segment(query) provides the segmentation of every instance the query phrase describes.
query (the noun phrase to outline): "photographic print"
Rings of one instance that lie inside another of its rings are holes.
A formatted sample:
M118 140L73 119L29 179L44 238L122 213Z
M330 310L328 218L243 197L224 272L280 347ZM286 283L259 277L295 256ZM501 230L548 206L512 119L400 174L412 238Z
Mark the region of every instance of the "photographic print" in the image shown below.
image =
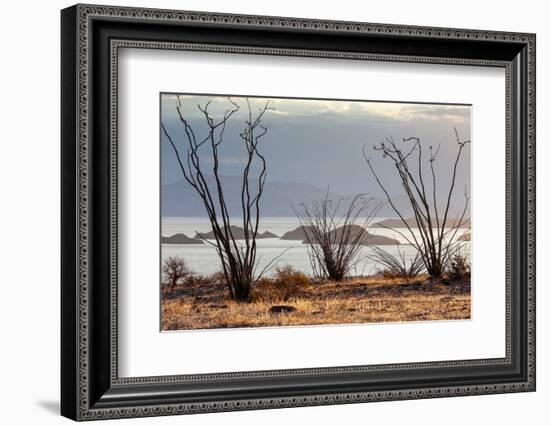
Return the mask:
M298 326L471 319L471 176L470 163L471 105L247 96L239 95L160 93L160 212L160 322L162 331L202 329Z

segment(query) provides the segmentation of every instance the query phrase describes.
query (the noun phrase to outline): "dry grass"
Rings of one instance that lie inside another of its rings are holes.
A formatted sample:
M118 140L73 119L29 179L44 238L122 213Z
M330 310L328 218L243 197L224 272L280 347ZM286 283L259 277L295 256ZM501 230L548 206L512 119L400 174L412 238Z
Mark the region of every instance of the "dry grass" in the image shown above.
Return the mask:
M230 300L223 284L213 283L179 286L173 290L164 289L162 304L162 330L226 328L336 324L469 319L471 314L470 289L469 281L459 282L448 285L427 282L425 276L413 280L391 279L379 276L352 279L344 282L316 284L295 277L294 281L284 288L282 283L275 280L266 280L253 287L251 303L237 303ZM296 311L273 314L270 309L277 304L292 307Z

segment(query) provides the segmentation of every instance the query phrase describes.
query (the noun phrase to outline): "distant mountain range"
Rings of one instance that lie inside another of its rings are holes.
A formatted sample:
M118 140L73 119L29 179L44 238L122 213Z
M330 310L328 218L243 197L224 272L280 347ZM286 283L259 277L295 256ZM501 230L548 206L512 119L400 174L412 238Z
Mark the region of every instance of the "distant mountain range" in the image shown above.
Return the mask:
M327 189L323 189L307 183L266 181L265 189L261 199L261 215L265 217L295 217L292 205L297 206L302 202L308 202L322 200L327 194ZM161 185L161 216L166 217L201 217L206 216L203 202L186 180L182 179L168 184ZM241 193L242 177L234 176L222 176L222 180L225 200L230 216L241 216ZM399 195L391 199L404 216L412 216L413 212L405 195ZM381 217L397 217L390 205L386 203L381 207L376 216ZM329 192L329 198L335 200L341 198L350 198L351 195ZM207 183L213 188L215 183L213 176L206 176ZM458 215L460 210L451 205L450 215ZM373 205L386 200L374 199Z

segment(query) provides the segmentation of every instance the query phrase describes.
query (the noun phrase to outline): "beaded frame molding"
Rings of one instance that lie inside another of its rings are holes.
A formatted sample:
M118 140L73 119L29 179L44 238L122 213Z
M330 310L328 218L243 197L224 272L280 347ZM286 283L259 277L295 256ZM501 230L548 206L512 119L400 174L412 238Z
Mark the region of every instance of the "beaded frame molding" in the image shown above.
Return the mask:
M528 391L535 391L535 38L533 34L288 18L85 5L78 5L62 10L62 303L61 414L75 420L85 420L241 410ZM173 376L118 378L117 273L118 186L117 177L118 52L120 48L182 50L277 56L297 56L339 59L486 66L506 69L506 177L506 265L506 354L505 358L357 366L329 366L321 368Z

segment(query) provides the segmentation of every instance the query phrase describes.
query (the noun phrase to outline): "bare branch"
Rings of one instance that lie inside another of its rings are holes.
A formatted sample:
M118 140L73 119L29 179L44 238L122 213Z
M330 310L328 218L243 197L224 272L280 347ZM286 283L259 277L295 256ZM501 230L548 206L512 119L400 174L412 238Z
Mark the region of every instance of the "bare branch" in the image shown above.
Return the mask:
M363 194L359 194L353 197L340 216L343 199L331 200L329 190L320 202L302 203L297 207L292 206L305 234L305 241L308 245L308 253L311 266L315 276L321 280L328 279L341 282L355 265L363 247L367 245L370 234L366 231L372 219L381 205L372 206L373 201L372 197L368 198Z
M256 244L260 219L260 202L264 189L267 167L266 160L258 150L259 140L267 134L268 128L262 122L265 113L271 109L269 100L255 115L252 111L250 103L247 97L248 115L244 128L240 134L247 158L243 172L241 191L241 208L244 239L239 241L235 233L235 227L232 225L219 168L219 148L223 141L228 122L240 109L239 105L228 97L229 106L220 118L210 111L211 101L197 107L203 118L207 128L206 134L199 140L185 116L182 99L177 96L176 110L180 123L183 127L185 136L180 142L186 148L186 162L182 160L176 143L162 123L162 130L172 147L184 178L190 184L201 199L209 219L214 240L208 240L197 233L198 237L214 247L218 253L231 297L238 301L248 301L251 285L255 279L254 275L257 265L256 253L257 249ZM211 179L207 179L207 172L200 160L206 156L212 160ZM258 177L252 177L252 168L259 164L260 172Z
M423 165L424 161L421 140L417 137L409 137L402 140L403 144L414 143L411 148L400 148L391 137L374 147L374 151L380 151L385 159L389 158L393 164L413 212L413 218L416 225L414 231L399 210L381 181L363 147L363 155L368 166L377 183L385 195L389 204L399 217L403 223L404 232L391 228L398 233L417 249L422 260L425 268L432 278L439 278L443 273L449 258L455 253L457 231L465 224L469 205L469 198L466 190L464 207L458 220L449 223L449 213L456 182L458 168L464 147L469 144L469 140L462 141L455 127L454 131L458 147L451 173L451 178L449 188L446 194L443 216L439 214L437 194L437 182L434 163L437 159L440 146L434 151L430 145L429 167L431 175L432 191L431 201L427 195ZM394 258L386 252L375 251L374 256L387 266L392 266L396 269L399 264L404 268L404 264L399 262L401 258ZM416 159L416 173L409 163L409 159Z

